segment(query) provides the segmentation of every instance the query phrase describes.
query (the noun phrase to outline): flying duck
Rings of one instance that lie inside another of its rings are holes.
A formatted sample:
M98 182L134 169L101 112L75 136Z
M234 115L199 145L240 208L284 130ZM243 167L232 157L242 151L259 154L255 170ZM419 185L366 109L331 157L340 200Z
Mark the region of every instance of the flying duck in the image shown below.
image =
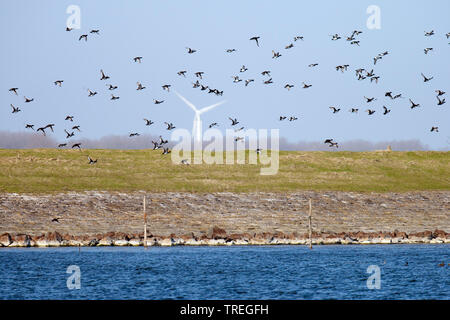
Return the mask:
M171 130L176 128L172 123L164 122L167 126L167 130Z
M167 144L168 142L168 140L165 140L161 137L163 136L158 137L160 138L160 145Z
M161 144L160 146L157 142L152 141L152 142L154 146L153 145L153 150L156 150L161 148Z
M424 82L427 82L433 79L434 77L427 78L422 72L421 74L424 79Z
M188 49L188 53L191 54L195 53L197 50L192 49L188 47L185 48Z
M229 119L230 121L231 119L232 123L231 125L233 126L238 124L240 122L235 118L236 119L232 119L230 116Z
M105 80L111 78L109 76L105 75L104 71L101 69L100 72L101 72L101 76L100 80Z
M28 124L27 123L25 127L26 129L30 129L34 130L34 125Z
M88 96L90 97L95 95L98 93L95 91L91 91L89 88L88 90L88 94L89 92Z
M34 101L34 98L32 98L30 99L25 96L24 95L25 103L28 103Z
M118 88L118 86L114 86L110 84L105 85L109 87L108 89L110 90L114 90Z
M383 114L384 115L388 114L391 110L389 108L388 110L386 106L383 106L384 111Z
M171 85L165 84L167 85L163 85L162 88L162 89L167 91L170 92L170 89Z
M87 39L88 35L86 34L84 34L79 37L79 41L83 39L84 38L87 43Z
M36 132L42 131L43 135L46 136L45 128L43 127L41 127L37 129Z
M154 104L160 104L164 102L164 100L162 100L152 99L154 100Z
M56 125L54 124L49 124L45 126L44 129L50 128L52 132L54 132L53 127Z
M142 90L146 88L147 87L143 86L140 82L137 82L137 89L135 90Z
M248 40L255 40L258 47L259 47L259 41L258 41L260 37L258 36L254 36L256 37L252 37Z
M73 120L74 116L72 116L68 115L67 117L66 115L65 121L69 120L69 121L73 122Z
M19 94L17 92L18 88L11 88L7 91L15 93L17 95Z
M54 80L54 85L56 85L60 87L61 87L61 86L64 81L65 80L56 80L55 82Z
M21 111L19 107L16 107L12 104L9 105L12 107L12 113L17 113Z
M89 154L88 157L88 159L89 163L87 164L91 165L96 164L98 159L92 160L94 159L90 158Z
M440 96L437 96L438 101L437 105L442 105L446 102L444 97L442 100L438 97Z
M283 87L286 88L289 92L290 89L294 87L294 85L288 84L287 84Z
M202 74L203 76L204 72L195 72L195 76L201 79L202 79Z
M341 37L337 34L333 34L335 35L329 35L333 38L330 40L335 41L341 39Z
M338 108L338 109L333 106L329 107L329 110L330 108L333 112L333 114L339 112L340 110L340 108Z
M334 147L338 148L338 143L336 142L330 142L329 145L329 147Z
M276 51L272 50L272 58L277 58L281 57L281 54L278 52L274 52Z
M411 107L410 108L412 109L420 106L420 104L415 104L410 98L409 100L411 104Z
M141 63L141 60L144 58L139 56L138 57L134 57L133 59L135 63L136 62Z
M375 100L378 100L374 97L370 98L364 96L364 97L367 101L365 102L369 103Z
M238 77L240 76L233 76L231 77L235 80L232 81L235 83L237 83L243 80Z
M74 136L74 132L69 133L65 128L64 130L67 136L66 135L66 139L70 139L69 138Z
M114 96L112 93L111 95L111 99L109 100L117 100L121 98L118 96Z
M147 123L144 125L148 126L152 125L154 122L145 118L143 120Z
M248 79L246 80L245 81L245 86L249 86L247 85L255 80L253 79Z

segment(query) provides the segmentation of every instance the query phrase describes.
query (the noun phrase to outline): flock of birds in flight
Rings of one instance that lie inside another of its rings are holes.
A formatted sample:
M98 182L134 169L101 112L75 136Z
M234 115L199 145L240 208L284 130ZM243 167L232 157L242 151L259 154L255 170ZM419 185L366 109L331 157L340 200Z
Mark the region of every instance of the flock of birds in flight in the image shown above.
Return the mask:
M197 79L192 83L192 87L219 96L223 96L223 90L212 88L199 82L203 79L204 72L198 71L193 74ZM380 76L375 73L373 68L370 70L363 68L359 68L355 70L355 74L358 81L370 79L370 82L378 83ZM232 78L234 83L244 82L246 87L256 80L252 78L248 79L241 79L241 76L249 69L243 64L239 71L240 75L234 75ZM159 149L163 149L163 154L170 154L169 148L164 146L169 142L160 136L158 141L152 141L154 150ZM25 129L35 130L38 134L40 131L45 137L47 128L54 132L54 124L51 123L35 129L33 124L26 124ZM345 37L348 42L352 45L360 46L360 42L357 38L363 31L354 30L350 36ZM68 129L64 129L67 139L74 137L76 131L81 132L80 125L70 125ZM445 96L446 92L437 88L436 93L437 105L440 106L446 103ZM265 85L273 84L270 70L265 70L260 73L264 78L262 82ZM376 55L373 59L373 65L376 66L377 62L387 56L390 52L386 51ZM285 50L293 49L295 41L304 40L304 36L295 36L290 44L285 46ZM401 93L394 94L389 91L384 96L393 100L400 98L404 98ZM295 116L287 116L281 115L278 121L295 121L299 119ZM323 142L331 147L338 148L338 143L330 137ZM350 66L347 64L335 66L336 71L346 72ZM101 68L100 73L100 81L104 81L111 78ZM10 104L13 115L22 111L18 105ZM433 80L434 76L427 76L421 73L421 77L425 83ZM377 100L376 97L364 97L365 101L369 107L372 102ZM260 47L260 36L255 36L248 39L254 41L257 47ZM119 86L106 83L107 89L113 93ZM272 50L272 59L278 59L283 55L279 52ZM231 126L235 127L239 124L238 118L228 118L231 122ZM336 106L330 106L329 108L334 115L342 110ZM88 42L88 34L81 34L77 40ZM131 59L135 63L142 63L143 56L137 56ZM337 41L343 38L338 34L334 34L330 37L332 41ZM187 70L179 70L176 75L186 78ZM8 91L18 96L19 87L12 87ZM409 99L411 109L422 106L410 99ZM164 122L168 130L172 130L176 128L171 122ZM87 88L89 98L98 94L98 92ZM376 109L368 107L366 111L370 116L376 113ZM155 122L144 117L145 126L151 126ZM187 54L195 54L197 50L186 46ZM141 83L137 82L137 92L147 88ZM161 86L163 90L170 92L171 84L165 84ZM54 85L58 87L62 87L64 80L55 80ZM389 114L392 110L383 105L383 115ZM81 150L81 142L71 144L72 149L77 148ZM75 116L67 115L64 120L72 123ZM283 87L289 91L296 85L288 83ZM24 95L24 103L30 103L35 100ZM424 49L424 54L428 55L433 50L432 46ZM116 100L121 99L119 95L111 93L111 100ZM302 89L308 89L313 85L302 82ZM425 37L430 37L435 35L434 30L425 33ZM88 164L96 164L97 161L88 156ZM359 108L352 108L348 111L354 114L359 112ZM162 104L165 100L153 99L154 104ZM100 35L100 30L93 29L90 34ZM231 54L237 50L233 48L226 49L226 53ZM439 132L438 126L434 126L429 130L432 132ZM129 137L135 137L141 135L137 132L129 133ZM68 146L68 142L57 145L59 149ZM209 128L217 127L219 123L215 122L209 125ZM317 63L312 63L307 66L313 68L319 65ZM243 141L244 137L236 137L234 141ZM235 128L235 132L243 131L244 127ZM446 38L450 39L450 32L445 34ZM181 164L188 164L187 160L183 160ZM72 28L66 28L66 31L72 31ZM262 149L255 150L259 153Z

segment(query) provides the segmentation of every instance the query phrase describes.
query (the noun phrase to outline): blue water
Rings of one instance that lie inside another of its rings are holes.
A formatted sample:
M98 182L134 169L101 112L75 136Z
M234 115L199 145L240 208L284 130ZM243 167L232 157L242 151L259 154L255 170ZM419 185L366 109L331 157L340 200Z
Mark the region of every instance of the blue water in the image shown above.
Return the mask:
M450 245L378 245L360 246L317 246L310 250L303 246L170 247L164 248L122 247L82 248L79 253L78 248L0 248L0 299L450 299ZM366 272L369 265L379 265L381 284L380 289L368 289L366 283L370 274ZM68 290L67 280L72 275L65 272L70 265L77 265L80 269L80 289ZM437 266L444 261L445 267Z

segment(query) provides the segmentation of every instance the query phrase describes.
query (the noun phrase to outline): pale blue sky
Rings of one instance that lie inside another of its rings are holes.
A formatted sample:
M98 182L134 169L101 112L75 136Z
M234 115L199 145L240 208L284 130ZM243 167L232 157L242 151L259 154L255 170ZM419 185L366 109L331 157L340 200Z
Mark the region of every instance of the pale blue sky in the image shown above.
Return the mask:
M372 141L418 139L435 149L450 148L450 102L438 107L434 90L440 89L450 93L450 45L444 34L450 31L450 2L445 0L428 3L424 1L211 1L27 1L20 0L0 2L0 25L2 44L0 55L1 78L0 83L0 130L23 131L27 122L37 126L56 123L54 137L62 141L70 124L63 120L67 114L75 116L75 123L81 125L80 138L97 138L107 135L135 132L167 135L163 121L171 121L179 128L191 129L194 114L176 95L162 90L162 84L169 84L200 108L227 99L225 104L202 116L204 130L210 122L218 122L222 130L230 127L229 116L238 118L241 124L250 128L280 128L280 135L291 141L316 141L331 137L338 141L361 139ZM81 29L66 32L67 8L71 3L81 7ZM223 98L191 88L195 71L205 71L203 83L224 92ZM366 29L367 7L374 4L381 8L381 30ZM356 80L354 70L361 67L373 69L381 77L378 84ZM351 46L345 39L331 42L331 34L349 35L354 29L362 30L360 47ZM422 107L411 110L408 99L391 100L383 96L386 91L392 91L420 103ZM247 87L232 82L232 75L256 79ZM120 86L115 92L121 100L111 101L105 82ZM378 112L369 117L364 96L376 96L378 100L369 105ZM273 85L263 85L262 70L272 70ZM87 42L77 40L80 34L87 33L92 29L100 29L100 36L89 34ZM304 35L304 41L297 41L291 50L284 49L296 35ZM279 115L300 117L297 122L278 122ZM384 51L391 53L373 66L373 57ZM335 70L335 65L350 64L349 71L343 74ZM99 69L104 69L111 79L101 82ZM431 82L423 83L420 72L435 77ZM11 114L10 102L22 108L19 114ZM256 35L261 36L259 49L249 38ZM9 87L19 87L19 98L7 91ZM328 108L334 104L342 111L334 116ZM145 127L142 118L152 119L156 123L150 127ZM393 110L387 117L382 115L383 104ZM141 81L148 89L136 91L136 81ZM91 99L87 95L87 87L99 92ZM282 57L273 60L271 50L281 51ZM134 56L144 56L142 64L132 63ZM186 46L199 50L194 55L186 54ZM188 70L187 79L177 76L177 71ZM23 95L35 98L34 102L25 105ZM353 115L347 111L352 107L358 107L361 113ZM53 80L64 79L62 88L54 86ZM300 88L303 81L313 85L309 90ZM435 50L426 56L422 50L432 46ZM437 34L425 38L424 31L433 30ZM430 133L431 126L439 126L440 133ZM249 69L243 75L238 72L243 64ZM287 82L296 86L289 91L283 88ZM164 104L154 105L153 98L165 100ZM230 55L224 51L233 47L238 51ZM310 63L320 63L317 68L307 68Z

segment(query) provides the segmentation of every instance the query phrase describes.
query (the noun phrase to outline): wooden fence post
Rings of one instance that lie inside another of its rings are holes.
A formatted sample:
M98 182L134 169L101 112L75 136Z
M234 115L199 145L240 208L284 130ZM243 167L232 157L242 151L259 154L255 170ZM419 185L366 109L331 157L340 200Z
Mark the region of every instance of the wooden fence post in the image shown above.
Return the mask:
M146 198L144 195L143 202L144 220L144 248L147 249L147 222L146 205Z
M309 224L309 248L312 249L312 202L310 198L309 200L309 218L308 216Z

